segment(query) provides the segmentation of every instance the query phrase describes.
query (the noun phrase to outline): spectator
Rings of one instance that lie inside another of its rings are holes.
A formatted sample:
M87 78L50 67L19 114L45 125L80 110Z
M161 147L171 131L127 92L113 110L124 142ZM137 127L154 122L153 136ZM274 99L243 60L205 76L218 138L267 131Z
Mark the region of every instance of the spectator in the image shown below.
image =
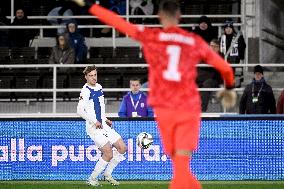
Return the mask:
M56 7L54 8L49 12L47 16L73 16L73 13L71 9L67 9L64 7ZM68 18L63 19L51 18L46 19L48 20L50 24L55 25L66 26L67 23L71 21L71 20L72 19ZM66 28L58 28L57 31L58 35L60 33L64 33L66 32Z
M220 84L222 84L222 79L219 73L213 68L199 68L198 70L198 74L200 74L198 78L199 84L198 84L200 88L215 88L219 87ZM201 92L202 108L202 112L206 112L208 107L209 101L212 95L212 92L210 91L203 91L205 92ZM210 47L218 54L221 55L220 50L219 52L220 47L219 42L217 39L212 39L210 43Z
M281 94L278 99L276 112L278 113L276 114L284 114L284 89L281 93Z
M70 45L75 51L75 63L76 63L80 64L85 63L87 56L87 47L85 43L85 39L78 31L77 25L75 21L72 21L67 24L67 28L69 35L69 41Z
M134 79L130 79L130 87L131 91L127 93L128 94L124 96L120 106L119 112L118 113L119 117L129 117L127 118L134 117L153 117L153 112L151 108L147 105L147 98L146 94L141 91L140 92L141 85L140 80L137 78L132 78Z
M237 64L244 60L245 54L245 50L246 46L245 41L241 32L240 31L237 33L234 28L233 23L232 21L226 21L224 27L224 32L221 37L221 39L220 46L221 44L220 50L223 55L225 60L233 64ZM234 72L236 77L236 87L240 87L243 80L243 72L242 68L234 68Z
M104 7L106 7L110 10L115 12L116 13L120 15L126 15L126 0L109 0L107 1L100 1L100 5ZM111 37L112 35L112 28L107 27L100 30L100 37ZM120 35L118 31L116 31L115 30L117 38ZM103 23L98 23L101 24Z
M70 47L69 42L68 35L66 34L58 34L56 38L56 46L52 48L52 52L50 57L49 60L49 64L73 64L75 59L75 54L74 49Z
M208 43L213 39L218 37L218 32L217 28L213 27L210 20L207 16L201 16L199 19L199 26L193 30L193 32L199 35Z
M221 46L220 50L226 60L231 63L240 63L241 59L242 61L244 60L246 44L242 34L240 31L237 34L234 28L233 23L232 21L226 21L224 27L224 32L221 37Z
M263 70L262 66L258 65L254 67L254 78L251 83L247 85L241 98L239 108L240 114L275 114L276 112L275 100L273 92L271 86L266 83L264 78L263 75Z
M153 0L146 0L148 1L142 0L130 0L129 4L131 9L130 10L130 14L133 15L153 15L154 11L154 5L152 1ZM141 19L137 18L133 20L134 23L139 24L145 23L150 19L144 18Z
M120 15L125 15L126 13L126 0L109 0L109 8L110 10L115 12Z
M10 37L11 47L28 47L29 45L30 39L33 39L34 36L33 31L32 33L30 29L11 29L10 32ZM31 23L27 18L23 9L17 9L16 12L14 22L10 25L15 26L20 26L31 25Z

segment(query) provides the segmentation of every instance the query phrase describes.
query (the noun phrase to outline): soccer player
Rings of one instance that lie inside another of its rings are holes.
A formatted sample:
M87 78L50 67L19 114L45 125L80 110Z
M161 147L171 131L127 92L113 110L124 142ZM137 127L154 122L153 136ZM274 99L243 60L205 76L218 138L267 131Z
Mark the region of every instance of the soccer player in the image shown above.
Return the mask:
M85 78L87 82L83 87L80 94L79 101L77 108L77 112L80 116L86 120L86 132L95 143L95 144L99 149L102 153L102 157L98 161L94 169L87 182L89 185L96 186L100 185L97 178L103 171L105 168L104 175L105 179L113 185L119 185L119 182L114 179L111 175L114 169L118 164L121 161L125 159L123 155L126 151L126 146L121 137L112 127L112 122L106 118L105 111L104 96L101 85L97 83L97 68L94 66L88 66L83 71ZM111 150L114 146L117 150Z
M161 29L157 28L153 29L141 26L134 25L126 21L114 13L98 5L89 2L85 0L77 0L78 4L90 6L89 12L97 17L103 22L114 27L121 32L142 43L145 58L149 66L149 104L153 107L163 143L165 152L171 157L173 164L173 177L170 185L170 189L200 189L201 185L190 171L189 164L192 152L196 150L198 143L200 123L200 114L201 110L200 97L195 82L197 74L195 65L202 61L208 63L217 69L221 74L225 82L225 89L218 94L222 99L222 104L229 107L234 105L236 96L235 92L232 90L234 85L234 78L232 68L221 57L211 50L206 42L200 37L195 34L187 32L177 26L181 15L179 5L174 1L164 0L159 7L159 18L163 28Z

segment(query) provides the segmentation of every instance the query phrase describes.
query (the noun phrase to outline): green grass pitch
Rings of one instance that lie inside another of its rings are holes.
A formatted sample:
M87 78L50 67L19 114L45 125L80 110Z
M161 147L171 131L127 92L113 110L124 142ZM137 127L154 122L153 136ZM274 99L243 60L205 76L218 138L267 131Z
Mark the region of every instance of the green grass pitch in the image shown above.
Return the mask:
M121 181L120 186L112 186L105 182L101 182L103 186L95 187L89 186L84 183L86 182L80 181L0 181L0 189L93 189L91 188L100 189L168 189L168 181ZM284 181L204 181L200 183L202 183L203 189L284 189Z

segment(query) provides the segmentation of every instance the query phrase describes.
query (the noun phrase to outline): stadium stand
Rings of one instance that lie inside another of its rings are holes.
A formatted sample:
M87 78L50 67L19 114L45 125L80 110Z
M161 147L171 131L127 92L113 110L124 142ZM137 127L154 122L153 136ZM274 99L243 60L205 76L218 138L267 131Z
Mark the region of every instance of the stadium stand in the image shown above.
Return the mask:
M42 89L53 89L53 68L43 68L39 65L47 65L51 47L55 44L54 37L44 37L45 32L51 30L55 30L55 28L43 29L43 27L49 27L45 17L51 9L57 5L46 0L37 2L30 6L32 0L25 0L20 4L26 7L31 18L37 26L33 27L38 28L42 27L39 31L39 36L33 40L30 47L9 49L5 47L0 47L0 57L1 65L20 65L35 64L34 68L19 68L15 67L8 69L0 70L0 89L25 89L29 88ZM100 36L94 38L92 34L96 29L102 27L97 25L78 25L84 29L89 29L90 36L86 36L86 43L88 47L88 58L86 63L100 65L98 79L104 88L110 88L114 90L105 92L108 101L114 101L106 105L108 110L113 110L117 108L111 106L117 106L116 101L121 99L125 90L117 91L117 89L129 87L129 79L134 76L139 77L143 82L147 80L147 67L140 48L135 42L126 37L117 36L100 38ZM182 24L188 24L186 28L196 26L199 15L217 14L217 17L210 17L212 21L219 29L220 34L222 23L228 18L221 15L231 15L232 19L236 22L236 28L240 29L245 15L241 15L241 1L229 0L231 1L222 0L218 1L198 0L192 0L188 6L186 1L181 1L183 9L183 14L189 16L182 19ZM69 103L76 102L79 94L78 92L84 83L82 72L83 67L64 68L57 68L57 74L56 89L74 89L74 92L56 92L57 103L67 107ZM10 99L44 101L43 103L52 101L53 94L50 90L49 92L37 92L33 93L25 92L1 92L0 97L2 101L10 101ZM209 105L208 112L218 112L223 111L220 107L219 102L214 98ZM250 81L249 72L244 71L244 81L243 86ZM70 112L70 108L61 107L62 111ZM44 110L52 110L48 104L48 108L43 108ZM122 66L127 64L132 64L135 66ZM62 69L68 69L64 75ZM61 104L63 100L68 100L68 102ZM190 14L197 14L194 16L190 17ZM77 21L84 20L78 18ZM115 66L108 67L110 64ZM241 87L239 93L241 93Z
M107 58L114 57L115 55L115 49L111 47L91 47L89 51L90 54L90 58Z
M32 75L23 75L15 77L15 88L20 88L27 89L38 88L39 75L34 75L34 74ZM35 92L30 93L21 92L17 93L15 95L16 102L19 98L39 98L38 93L33 93Z
M43 88L53 88L53 75L48 73L44 73L46 74L42 74L40 80L40 87ZM68 75L64 74L58 74L57 77L56 83L56 87L60 89L65 88L68 86L67 81L68 83L67 77L68 79ZM53 94L49 92L50 93L46 93L44 92L40 94L40 97L43 102L46 99L51 99ZM57 96L59 98L65 99L69 98L68 93L58 93Z
M8 47L0 47L0 59L1 61L5 60L10 59L10 51Z
M13 76L6 76L1 74L0 79L0 88L13 88ZM3 98L6 99L10 99L11 101L11 93L0 93L0 98L3 99Z
M51 48L49 47L38 47L37 52L37 59L48 59L50 56L51 52Z
M13 48L9 49L11 50L11 59L35 59L35 48L33 47L23 47L19 48ZM28 62L27 60L26 62Z

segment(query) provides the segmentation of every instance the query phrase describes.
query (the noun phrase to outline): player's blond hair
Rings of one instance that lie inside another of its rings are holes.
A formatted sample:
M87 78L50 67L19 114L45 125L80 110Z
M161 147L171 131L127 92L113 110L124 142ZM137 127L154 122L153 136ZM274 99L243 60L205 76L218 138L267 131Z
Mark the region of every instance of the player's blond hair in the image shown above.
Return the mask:
M91 71L96 70L97 70L97 67L94 65L90 66L88 66L84 69L83 74L86 75L90 73Z

